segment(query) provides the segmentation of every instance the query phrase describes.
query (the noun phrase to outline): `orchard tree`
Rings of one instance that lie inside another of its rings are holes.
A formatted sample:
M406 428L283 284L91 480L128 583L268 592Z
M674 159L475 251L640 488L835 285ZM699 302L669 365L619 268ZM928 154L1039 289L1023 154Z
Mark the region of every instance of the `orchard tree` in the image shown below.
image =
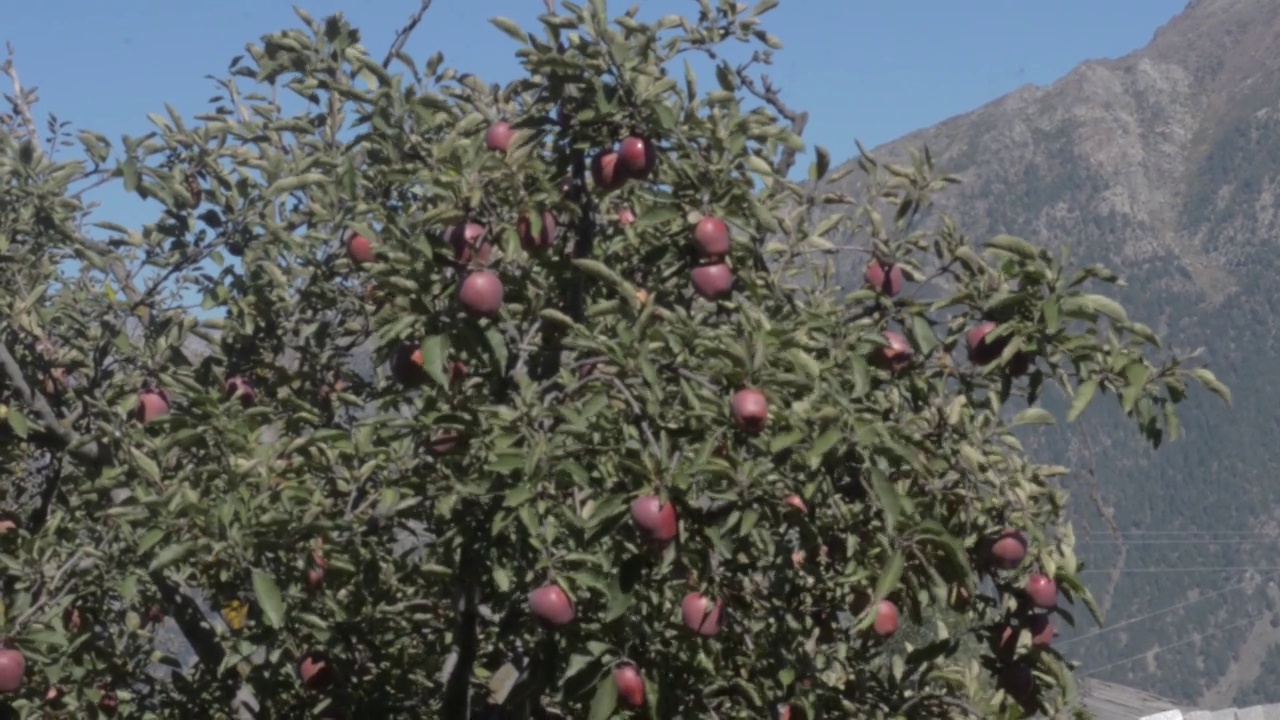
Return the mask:
M402 51L425 5L380 59L340 15L266 36L233 61L205 115L148 114L153 130L118 141L35 117L36 99L6 63L14 88L0 141L0 300L9 313L0 333L0 402L4 402L0 694L23 717L314 717L993 718L1061 708L1073 697L1072 668L1051 646L1055 623L1073 621L1060 599L1089 606L1056 467L1033 462L1017 439L1020 425L1054 423L1040 396L1059 392L1074 419L1096 395L1113 395L1153 444L1177 435L1175 408L1193 380L1227 397L1210 372L1160 348L1159 338L1092 286L1117 279L1006 235L975 245L929 202L950 183L921 152L910 167L882 163L865 153L841 170L817 147L806 180L791 179L807 116L788 107L763 70L781 43L762 28L772 0L749 6L701 0L694 15L646 21L595 1L548 6L535 32L497 18L525 73L500 86ZM120 186L156 213L142 228L112 224L93 213L95 187ZM834 181L857 171L863 195L832 193Z

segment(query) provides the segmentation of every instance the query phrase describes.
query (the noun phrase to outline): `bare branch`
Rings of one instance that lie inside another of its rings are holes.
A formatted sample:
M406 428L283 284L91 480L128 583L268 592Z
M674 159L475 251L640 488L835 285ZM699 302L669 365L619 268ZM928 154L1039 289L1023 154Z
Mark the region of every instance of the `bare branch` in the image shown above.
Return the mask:
M802 135L809 118L808 112L794 110L783 101L779 92L768 75L761 75L759 83L748 73L752 63L745 63L736 68L736 74L743 87L754 96L767 104L784 119L790 123L790 130L798 136ZM780 156L777 169L780 176L786 177L794 165L797 153L787 148Z
M433 0L421 0L419 8L410 16L408 22L397 33L390 48L383 61L382 65L384 69L389 69L392 60L402 51L412 33L420 23L432 4Z

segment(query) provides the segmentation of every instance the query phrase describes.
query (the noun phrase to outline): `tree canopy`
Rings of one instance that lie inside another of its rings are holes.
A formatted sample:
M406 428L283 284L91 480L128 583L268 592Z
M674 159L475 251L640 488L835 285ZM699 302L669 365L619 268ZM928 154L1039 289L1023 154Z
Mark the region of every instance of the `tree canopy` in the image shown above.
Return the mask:
M340 14L267 35L233 60L205 114L150 113L151 131L117 141L53 118L43 126L11 60L12 105L0 133L0 360L1 563L0 690L19 717L561 717L1008 717L1063 707L1073 698L1072 667L1052 648L1053 622L1072 622L1070 603L1094 608L1080 577L1060 468L1029 456L1021 427L1055 423L1046 393L1074 420L1096 396L1113 396L1155 446L1179 433L1175 408L1195 382L1230 400L1210 371L1175 353L1098 288L1117 276L1009 235L973 242L930 202L956 180L936 170L926 149L899 166L866 153L840 168L817 146L806 177L793 178L807 115L788 106L764 71L781 45L762 25L775 0L749 6L701 0L691 17L643 18L596 1L550 5L533 31L496 18L525 72L499 85L404 52L414 19L380 58ZM155 220L137 228L102 221L92 197L107 184L149 201ZM829 183L858 172L859 197L831 192Z

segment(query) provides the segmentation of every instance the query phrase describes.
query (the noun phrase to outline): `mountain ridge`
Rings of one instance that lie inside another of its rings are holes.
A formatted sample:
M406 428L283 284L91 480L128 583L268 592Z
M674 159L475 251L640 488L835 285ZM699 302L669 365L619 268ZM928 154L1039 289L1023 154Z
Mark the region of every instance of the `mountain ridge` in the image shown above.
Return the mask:
M1048 86L1027 85L974 109L875 148L873 157L902 162L909 150L929 146L939 170L964 180L936 201L975 239L1006 232L1071 252L1075 262L1101 262L1119 271L1129 284L1116 292L1133 317L1152 326L1181 350L1203 347L1210 366L1236 393L1234 409L1197 395L1182 416L1185 437L1152 453L1120 412L1096 407L1073 426L1051 429L1033 443L1037 454L1081 470L1071 481L1088 579L1109 615L1104 630L1069 646L1068 657L1084 662L1084 671L1107 667L1098 677L1203 707L1244 706L1280 701L1267 669L1280 670L1280 576L1270 555L1280 541L1279 442L1280 372L1267 361L1280 350L1280 204L1280 58L1267 51L1280 40L1280 4L1271 0L1194 0L1156 31L1147 45L1117 58L1088 59ZM861 282L856 257L847 257L840 268L847 285ZM857 181L852 175L829 189L855 194ZM1105 516L1114 518L1121 533L1112 533ZM1086 623L1068 639L1093 629Z

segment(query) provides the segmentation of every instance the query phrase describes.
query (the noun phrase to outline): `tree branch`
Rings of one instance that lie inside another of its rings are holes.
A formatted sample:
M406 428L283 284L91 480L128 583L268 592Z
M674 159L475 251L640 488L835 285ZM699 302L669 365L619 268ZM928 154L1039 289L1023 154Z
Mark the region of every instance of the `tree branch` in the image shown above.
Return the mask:
M419 8L410 16L408 22L397 33L382 63L383 70L388 69L395 56L401 52L415 29L420 23L432 4L433 0L421 0Z
M25 406L33 410L49 440L56 449L66 451L78 460L92 466L99 466L110 462L111 454L108 447L96 441L87 440L70 428L63 425L52 408L42 394L34 390L27 382L17 361L6 343L0 341L0 370L17 391Z
M790 123L790 131L801 137L809 118L808 112L794 110L782 100L779 92L768 75L761 75L759 84L748 72L751 63L746 63L736 68L736 74L743 87L754 96L767 104L784 119ZM795 164L797 153L793 150L785 149L780 156L777 166L778 174L785 178Z
M38 127L35 122L25 95L25 91L18 74L14 62L15 51L11 43L6 43L7 57L0 67L10 80L14 94L12 99L15 112L17 112L30 142L38 151L40 148Z

